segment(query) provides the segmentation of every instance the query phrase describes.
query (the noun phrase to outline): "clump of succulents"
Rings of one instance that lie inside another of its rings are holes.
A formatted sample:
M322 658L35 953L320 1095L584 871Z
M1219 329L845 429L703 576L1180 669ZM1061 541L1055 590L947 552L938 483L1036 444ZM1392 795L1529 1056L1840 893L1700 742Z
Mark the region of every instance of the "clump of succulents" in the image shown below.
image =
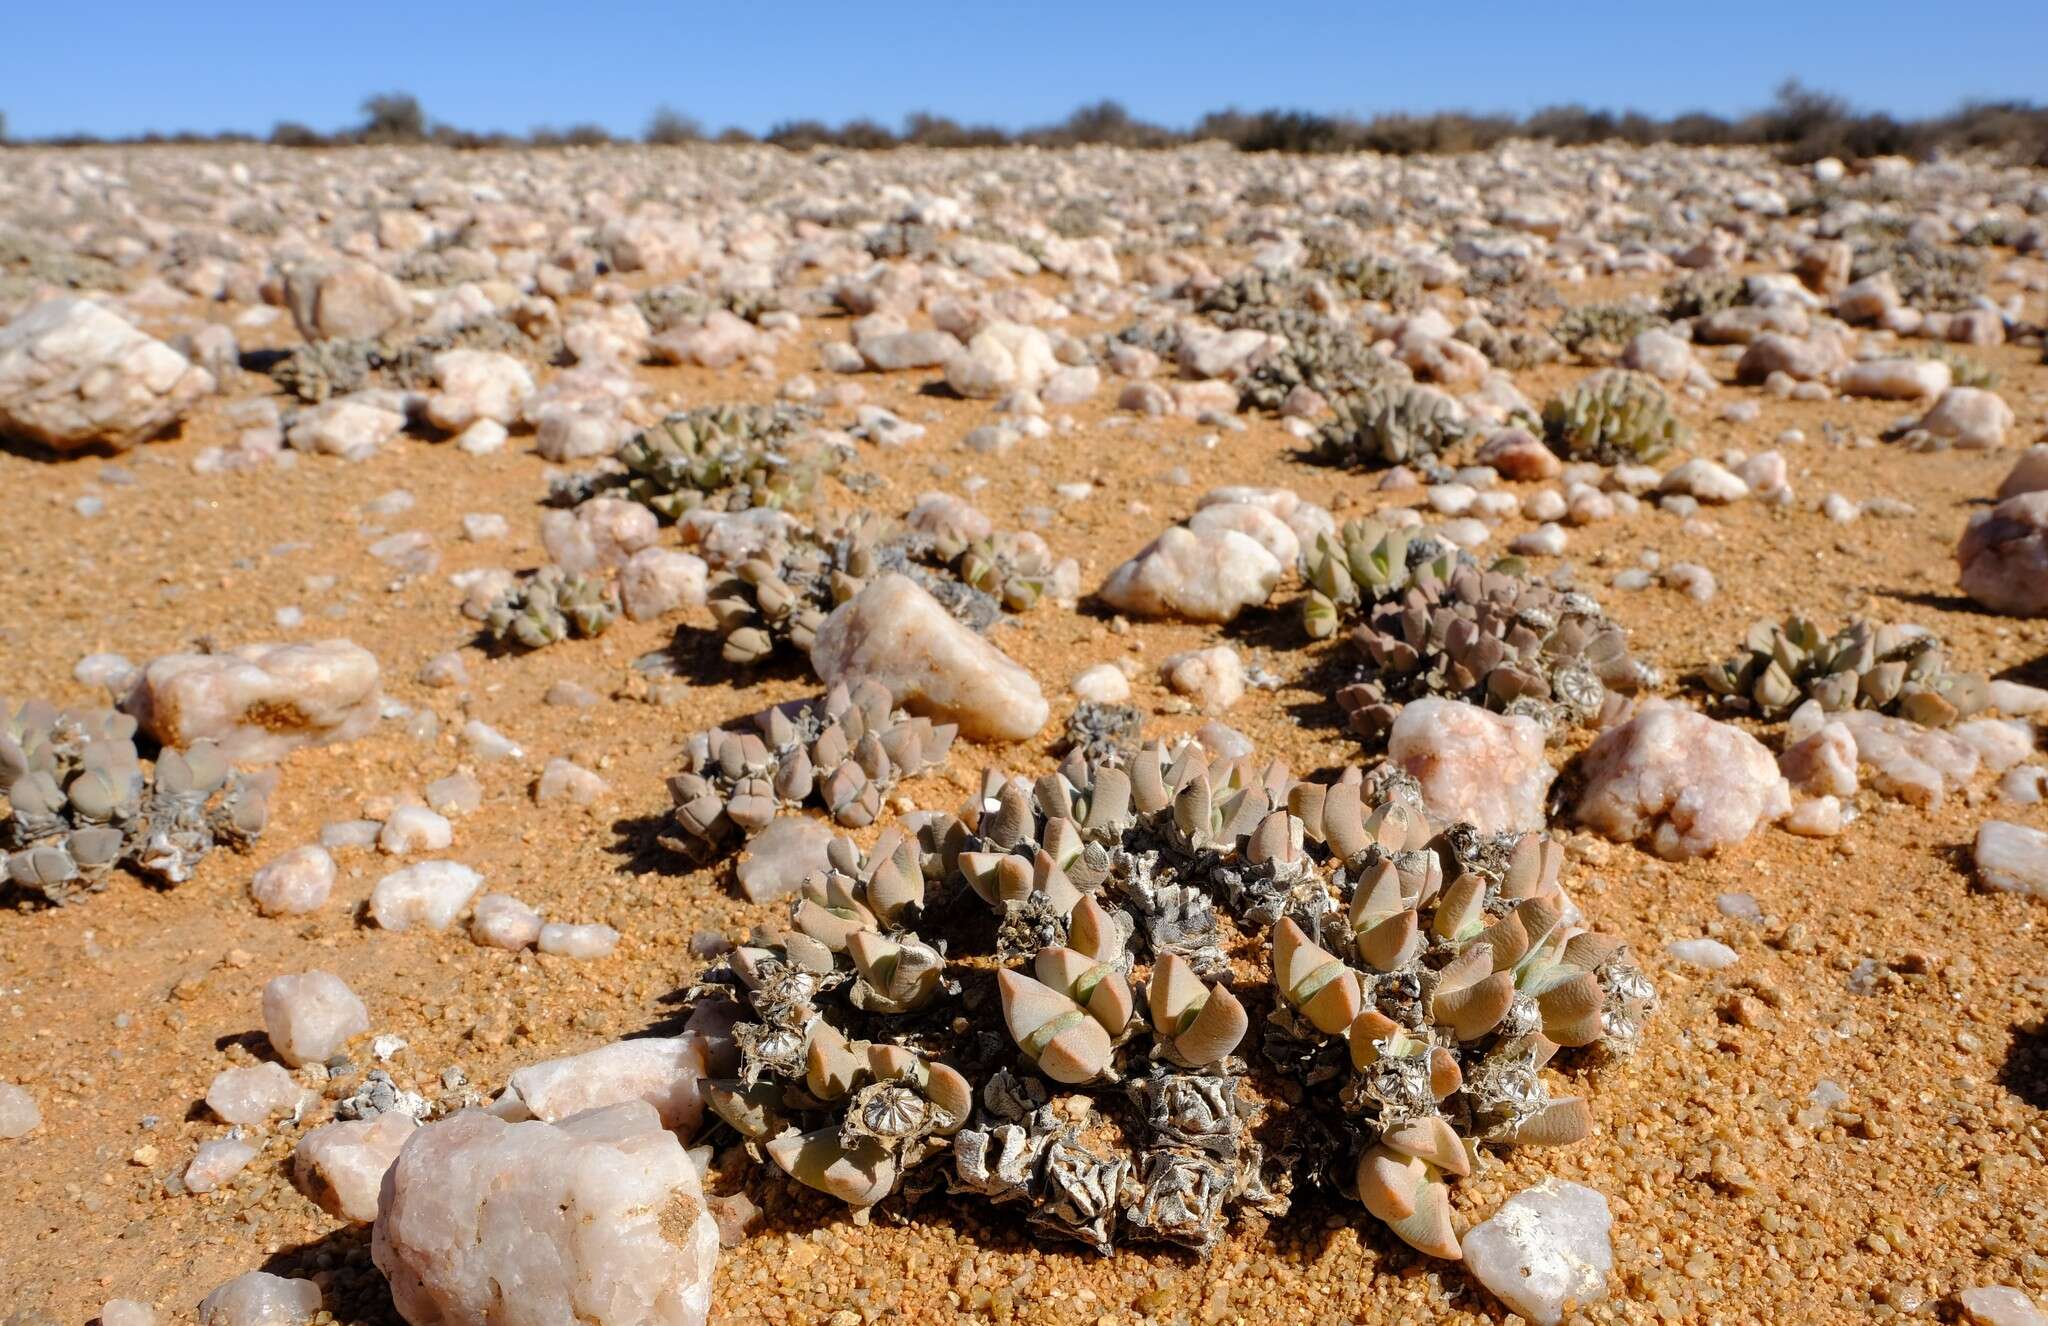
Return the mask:
M1576 306L1570 309L1552 326L1550 334L1567 352L1579 356L1618 352L1643 331L1661 328L1665 321L1654 312L1632 304L1620 303L1596 303Z
M1382 302L1395 309L1412 308L1420 301L1421 283L1409 266L1395 260L1374 255L1362 255L1341 260L1327 269L1329 280L1342 292L1354 299Z
M1707 315L1745 303L1747 298L1745 280L1736 274L1708 271L1688 271L1665 286L1660 298L1663 318L1672 322Z
M1830 636L1804 617L1792 616L1781 622L1759 621L1750 628L1740 654L1707 670L1702 679L1707 688L1732 708L1775 722L1809 699L1829 713L1872 708L1928 726L1946 726L1989 705L1988 678L1952 670L1941 639L1919 627L1853 620Z
M1099 766L1120 765L1138 746L1144 726L1144 711L1133 705L1089 700L1077 702L1065 721L1058 749L1061 754L1078 750L1089 764Z
M1547 444L1565 459L1591 461L1602 464L1649 463L1686 444L1689 432L1672 411L1670 399L1660 384L1645 374L1622 370L1605 370L1591 376L1570 391L1545 403L1542 421Z
M1272 331L1274 318L1283 310L1303 310L1309 297L1309 283L1294 274L1273 274L1253 268L1232 276L1204 294L1196 302L1195 311L1226 330L1250 327Z
M1526 575L1510 563L1483 570L1469 556L1431 536L1392 529L1368 519L1347 522L1335 535L1321 534L1303 560L1309 591L1302 606L1303 629L1314 639L1330 638L1341 631L1361 661L1357 679L1336 694L1352 732L1370 740L1382 738L1406 702L1427 695L1444 696L1539 718L1552 729L1598 716L1610 688L1634 692L1652 679L1648 670L1629 655L1623 628L1605 618L1596 600L1581 592Z
M787 543L776 554L750 557L711 589L708 605L724 641L722 656L730 663L747 666L789 652L807 654L819 627L833 608L851 598L874 576L892 572L905 575L924 588L959 621L978 631L986 631L1005 613L1029 612L1051 585L1056 567L1042 539L1028 532L1003 532L972 540L902 528L873 512L864 512L831 530L807 533Z
M668 780L675 832L660 841L694 859L712 859L761 829L782 809L816 802L838 823L855 828L872 823L881 811L881 796L901 778L912 776L943 760L957 730L954 724L938 724L894 710L887 689L864 681L855 687L833 686L822 697L762 711L747 728L700 731L684 743L684 770Z
M836 457L828 448L803 444L800 435L815 419L810 410L779 404L706 406L672 414L628 440L618 454L627 471L625 486L631 496L671 521L700 506L729 512L760 507L800 507L806 503L820 475L836 466Z
M1472 425L1461 405L1443 392L1411 384L1387 384L1333 401L1336 416L1317 431L1310 455L1322 463L1352 467L1383 467L1430 459L1454 447L1468 436Z
M511 354L547 363L560 363L565 353L558 333L547 332L531 335L506 317L486 315L444 332L414 338L326 339L301 344L272 363L267 372L280 389L311 405L380 384L410 391L425 388L433 382L432 360L443 351L460 348Z
M867 1217L880 1202L953 1192L1016 1207L1030 1225L1108 1253L1119 1240L1161 1240L1208 1252L1241 1207L1283 1214L1297 1190L1345 1191L1418 1251L1454 1259L1449 1182L1467 1175L1481 1145L1569 1145L1592 1127L1585 1099L1555 1096L1542 1071L1562 1050L1627 1052L1654 1004L1654 993L1618 942L1580 927L1558 881L1563 851L1547 838L1432 824L1406 775L1346 776L1334 785L1295 782L1284 766L1153 743L1113 767L1070 753L1057 770L1032 780L989 771L961 814L919 814L863 852L844 839L830 845L828 869L800 882L784 929L764 929L707 972L691 993L717 1037L706 1101L754 1155ZM1253 941L1263 971L1247 981L1223 961L1227 930ZM1272 1150L1253 1131L1264 1109L1279 1112ZM993 953L974 941L976 911L993 917ZM920 938L946 923L963 945Z
M234 772L213 742L198 742L188 749L164 748L146 771L134 742L135 718L107 709L60 709L36 699L14 707L0 696L0 795L7 799L7 814L0 820L5 882L53 903L67 903L103 889L116 864L172 885L186 881L199 860L217 844L242 849L260 835L267 820L268 781Z
M787 308L780 292L767 288L731 289L711 292L686 284L669 284L648 289L635 296L634 303L656 333L663 332L682 324L699 323L714 311L725 310L746 321L758 323L764 315Z
M563 640L593 638L604 634L620 611L616 591L603 576L571 574L552 564L520 577L492 602L484 618L484 632L499 645L534 650Z
M1937 361L1947 364L1950 368L1952 385L1976 388L1994 388L1999 380L1998 372L1982 361L1949 345L1936 344L1917 348L1913 353L1915 358Z
M1298 332L1289 334L1284 349L1262 356L1239 385L1245 407L1278 412L1296 387L1307 387L1332 402L1345 401L1380 387L1406 382L1410 376L1404 367L1377 352L1358 333L1318 317Z
M1985 289L1984 261L1975 253L1911 239L1878 234L1867 234L1857 237L1850 275L1854 281L1888 271L1904 304L1925 311L1958 311L1970 308Z
M1458 326L1454 336L1479 350L1493 366L1512 371L1530 368L1560 359L1564 351L1549 334L1538 329L1515 326L1499 327L1483 319L1473 318Z

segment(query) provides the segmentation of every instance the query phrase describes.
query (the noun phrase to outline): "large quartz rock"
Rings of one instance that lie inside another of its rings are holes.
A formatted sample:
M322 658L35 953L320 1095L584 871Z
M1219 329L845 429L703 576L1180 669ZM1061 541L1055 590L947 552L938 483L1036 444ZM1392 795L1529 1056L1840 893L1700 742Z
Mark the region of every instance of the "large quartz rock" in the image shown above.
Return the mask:
M417 1126L417 1120L401 1110L389 1109L367 1119L335 1121L310 1131L301 1138L293 1154L293 1182L326 1212L342 1219L366 1223L376 1219L382 1179Z
M1584 1307L1607 1297L1607 1278L1612 1269L1611 1216L1605 1196L1596 1190L1553 1177L1508 1199L1494 1216L1469 1230L1462 1243L1463 1260L1474 1277L1513 1311L1539 1326L1558 1326L1569 1302Z
M363 261L350 259L297 265L286 273L285 299L300 334L308 341L333 338L364 339L379 337L410 320L414 308L405 290L394 278Z
M42 302L0 329L0 437L18 437L62 450L91 445L127 449L165 430L184 416L195 401L214 390L214 378L168 346L143 333L117 315L86 300L68 297Z
M223 653L180 653L161 656L144 665L121 707L136 718L142 731L166 746L187 747L200 740L215 740L231 760L242 763L272 763L299 746L354 739L368 731L378 719L381 700L379 665L374 655L344 638L303 644L251 644Z
M265 985L262 995L262 1009L266 1033L278 1056L292 1066L327 1061L351 1038L370 1029L367 1008L340 978L329 971L315 971L277 976Z
M965 348L946 361L945 382L960 396L972 399L993 399L1018 391L1034 391L1061 367L1045 332L1037 328L1011 322L994 322L977 332Z
M1228 622L1246 607L1264 604L1285 571L1282 563L1253 537L1234 529L1212 528L1204 532L1177 525L1164 531L1158 538L1113 571L1099 592L1103 601L1119 611L1138 617L1177 617L1199 622Z
M2001 501L2026 493L2048 491L2048 443L2030 446L2019 458L1999 488L1997 498Z
M1951 387L1941 394L1940 399L1913 427L1912 432L1944 441L1960 449L1973 450L1995 449L2003 445L2005 433L2015 422L2014 410L1996 392L1985 388Z
M387 874L373 886L368 912L381 928L399 932L417 927L441 932L453 924L484 882L481 874L467 866L447 859L421 862Z
M1603 733L1583 755L1585 784L1575 811L1576 821L1620 841L1639 840L1661 858L1684 858L1709 854L1748 837L1760 824L1775 822L1791 810L1790 790L1769 750L1746 732L1669 702L1654 699L1641 704L1627 720Z
M312 1320L323 1306L321 1290L313 1280L289 1278L252 1270L217 1287L202 1300L198 1309L199 1326L294 1326Z
M684 1135L692 1134L701 1122L703 1109L700 1082L706 1071L706 1046L702 1037L686 1034L681 1036L624 1040L579 1054L530 1065L512 1072L505 1091L491 1111L512 1121L532 1117L555 1123L582 1112L633 1100L643 1101L657 1109L664 1127Z
M288 1071L277 1063L266 1062L255 1065L229 1068L217 1073L206 1094L206 1103L216 1116L231 1124L260 1125L274 1115L291 1113L296 1109L305 1093Z
M1389 733L1389 758L1419 780L1428 810L1440 819L1471 822L1486 834L1541 830L1546 826L1545 799L1556 772L1546 760L1544 727L1532 717L1500 715L1465 702L1431 697L1405 704Z
M1976 836L1973 856L1979 877L1986 886L2000 891L2024 893L2048 899L2048 833L2025 826L1996 820L1982 823Z
M927 591L903 575L891 573L873 579L851 599L834 610L817 632L810 655L813 668L828 686L872 679L887 687L894 703L937 720L957 723L960 733L972 739L1020 741L1035 735L1047 721L1050 710L1035 679L993 645L951 616Z
M415 1326L482 1326L486 1323L577 1323L581 1326L701 1326L708 1313L719 1239L694 1167L677 1138L663 1129L655 1108L636 1100L558 1122L510 1122L479 1111L464 1111L415 1132L385 1177L371 1245L374 1263L388 1280L396 1309Z
M1854 740L1858 762L1872 769L1871 784L1881 792L1919 806L1938 806L1952 787L1962 785L1978 772L1982 758L1974 747L1948 733L1923 727L1908 720L1860 710L1837 715L1830 721L1847 729Z
M457 433L483 418L508 427L519 420L523 406L536 388L530 373L520 361L505 353L459 348L436 354L432 366L439 390L428 399L426 410L429 421L446 432Z
M599 496L583 502L573 510L553 510L542 515L542 541L553 561L571 574L583 574L625 564L635 554L654 545L659 536L659 519L651 509L635 501Z
M1961 588L1977 603L1996 612L2029 617L2048 616L2048 489L2008 497L1989 512L1981 511L1971 517L1957 549Z
M746 852L735 867L736 880L748 901L756 903L770 902L795 892L807 876L829 869L827 850L836 835L822 820L805 815L781 815L771 820L765 829L748 841Z

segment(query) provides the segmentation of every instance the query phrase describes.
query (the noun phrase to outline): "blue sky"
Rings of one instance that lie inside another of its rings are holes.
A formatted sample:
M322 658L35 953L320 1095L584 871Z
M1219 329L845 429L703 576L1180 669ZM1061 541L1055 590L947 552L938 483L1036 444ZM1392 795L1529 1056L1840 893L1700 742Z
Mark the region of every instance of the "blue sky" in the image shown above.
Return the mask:
M1966 10L1900 3L1668 3L1266 4L1189 0L1169 4L937 2L630 3L617 1L273 5L116 0L66 4L0 0L0 108L18 137L81 130L106 135L175 129L264 131L283 118L328 130L354 123L365 94L397 88L418 94L432 118L481 131L591 122L631 135L665 102L715 128L734 124L759 133L781 118L871 116L893 126L920 108L1012 128L1052 122L1081 102L1112 95L1146 120L1185 126L1208 109L1282 107L1362 113L1453 108L1523 112L1562 100L1666 114L1698 107L1728 113L1758 107L1788 74L1868 108L1915 116L1947 109L1966 97L2048 99L2048 3L1977 3Z

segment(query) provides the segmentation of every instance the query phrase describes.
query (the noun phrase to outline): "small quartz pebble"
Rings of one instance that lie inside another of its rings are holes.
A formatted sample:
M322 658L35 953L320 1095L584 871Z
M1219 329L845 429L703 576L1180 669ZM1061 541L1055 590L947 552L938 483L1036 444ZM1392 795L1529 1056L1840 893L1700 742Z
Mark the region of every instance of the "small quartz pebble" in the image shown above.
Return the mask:
M249 895L264 916L303 915L317 910L328 901L336 876L335 863L327 850L319 845L306 845L288 851L256 870L250 880Z
M297 1108L303 1093L301 1087L288 1071L277 1063L266 1062L253 1066L228 1068L216 1075L206 1093L206 1103L216 1116L231 1124L259 1125L275 1115L288 1114Z
M1671 942L1666 947L1667 952L1674 958L1685 965L1710 970L1721 970L1733 965L1740 957L1735 950L1720 941L1709 938L1696 938Z
M329 851L371 847L375 844L381 828L380 821L366 819L331 821L322 827L319 846Z
M2048 834L2034 828L1992 819L1982 824L1976 835L1973 855L1979 878L1989 888L2000 891L2029 894L2048 899Z
M11 1083L0 1081L0 1140L9 1140L26 1136L41 1124L41 1113L36 1101L26 1089Z
M1075 676L1069 687L1077 699L1098 703L1113 704L1126 702L1130 696L1129 678L1113 664L1103 663L1090 666Z
M576 806L591 806L608 792L608 785L599 775L563 757L555 757L548 761L535 785L534 796L537 803L543 804L564 800Z
M1168 657L1161 666L1162 678L1174 693L1194 699L1204 713L1219 713L1231 707L1243 696L1246 687L1244 666L1236 649L1228 645L1217 645L1206 649L1181 653Z
M464 744L478 759L486 761L517 760L525 758L522 748L489 725L477 719L471 719L464 724L461 733Z
M1605 1298L1613 1260L1610 1233L1612 1218L1604 1195L1580 1184L1551 1178L1510 1198L1493 1217L1468 1231L1462 1243L1463 1259L1474 1277L1508 1307L1539 1326L1555 1326L1562 1321L1567 1301L1583 1306Z
M809 875L825 871L829 866L827 850L835 835L822 821L808 816L785 815L774 818L763 831L747 842L747 852L734 871L742 893L752 903L768 902L795 892Z
M155 1312L149 1304L133 1299L117 1298L106 1301L101 1308L99 1316L99 1326L155 1326L156 1318Z
M540 913L511 895L493 893L485 895L476 902L470 926L471 937L478 945L516 951L531 946L539 939L543 925Z
M1782 822L1786 831L1801 836L1821 838L1838 836L1845 825L1842 804L1835 795L1824 795L1798 802Z
M544 953L574 959L593 959L607 956L613 952L620 938L619 932L610 926L598 923L576 924L550 922L543 925L537 940L537 948Z
M310 1320L323 1309L321 1288L312 1280L288 1278L253 1270L220 1285L201 1301L198 1311L199 1326L297 1326Z
M467 513L462 517L461 524L464 538L469 541L480 542L504 538L509 532L509 524L504 516L496 513Z
M265 985L262 996L264 1026L273 1048L286 1063L293 1066L327 1061L351 1038L370 1029L367 1008L339 977L329 972L318 970L275 977Z
M2019 1289L2000 1286L1986 1286L1964 1289L1956 1298L1971 1326L2048 1326L2048 1314L2044 1314L2029 1296Z
M452 826L446 818L425 806L406 805L395 808L384 822L378 837L378 848L388 855L406 855L416 851L439 851L447 849L452 843Z
M2040 803L2048 793L2048 768L2036 765L2025 765L2010 769L1998 783L1998 794L2002 799L2017 804L2031 805Z
M199 1148L183 1173L183 1183L188 1191L201 1194L210 1192L230 1182L257 1154L256 1148L239 1138L230 1137L205 1142Z
M431 781L425 788L425 800L433 810L444 816L457 816L467 814L480 807L482 800L482 787L474 777L464 772Z
M494 1114L513 1120L533 1118L556 1122L582 1112L634 1100L654 1107L664 1127L686 1134L694 1131L704 1115L701 1082L706 1073L708 1042L701 1035L687 1033L676 1037L652 1037L620 1041L578 1054L545 1061L515 1070L508 1079L505 1091L491 1108Z
M434 656L421 666L415 677L421 685L438 688L466 685L469 679L466 664L461 654L453 649Z
M589 708L599 703L600 698L595 692L575 681L565 679L552 683L543 697L543 703L550 706L578 708Z
M1761 924L1765 918L1762 908L1754 896L1746 892L1731 892L1719 894L1716 899L1716 909L1724 916L1754 924Z
M418 1124L409 1114L393 1108L368 1119L335 1121L310 1131L299 1142L293 1154L293 1178L296 1185L332 1216L365 1223L376 1218L381 1180Z
M400 932L416 927L439 931L450 927L483 883L483 877L470 867L450 860L431 860L412 865L383 876L372 888L368 912L381 928Z

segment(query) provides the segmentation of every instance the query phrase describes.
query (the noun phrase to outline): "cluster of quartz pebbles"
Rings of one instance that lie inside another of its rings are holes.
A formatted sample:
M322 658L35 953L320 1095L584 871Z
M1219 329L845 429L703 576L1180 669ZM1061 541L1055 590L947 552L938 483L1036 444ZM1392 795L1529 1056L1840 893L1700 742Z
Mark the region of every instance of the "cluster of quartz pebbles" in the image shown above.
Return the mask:
M1107 1252L1120 1235L1211 1248L1237 1206L1280 1212L1303 1186L1349 1194L1421 1252L1455 1259L1448 1182L1471 1173L1482 1145L1564 1145L1586 1136L1592 1117L1584 1099L1553 1097L1540 1072L1561 1049L1631 1048L1655 997L1618 942L1582 928L1558 884L1562 849L1539 835L1485 836L1467 824L1435 829L1407 779L1298 783L1281 767L1149 745L1121 765L1073 756L1035 782L991 772L961 814L918 813L863 851L844 838L831 845L829 869L801 881L785 929L763 930L711 968L693 990L698 1019L731 1032L706 1100L756 1156L864 1213L887 1198L946 1191L1024 1207L1029 1221ZM1218 906L1251 938L1265 978L1251 989L1232 980ZM1272 1074L1294 1081L1265 1148L1250 1131L1263 1108L1275 1108ZM983 956L950 958L945 933Z
M59 709L41 700L27 700L17 708L0 696L0 791L8 805L0 826L5 882L59 905L103 889L111 870L122 864L170 885L186 881L199 860L218 843L242 849L259 836L267 820L267 783L232 771L216 745L202 741L185 750L165 748L146 770L134 742L136 719L109 709Z

